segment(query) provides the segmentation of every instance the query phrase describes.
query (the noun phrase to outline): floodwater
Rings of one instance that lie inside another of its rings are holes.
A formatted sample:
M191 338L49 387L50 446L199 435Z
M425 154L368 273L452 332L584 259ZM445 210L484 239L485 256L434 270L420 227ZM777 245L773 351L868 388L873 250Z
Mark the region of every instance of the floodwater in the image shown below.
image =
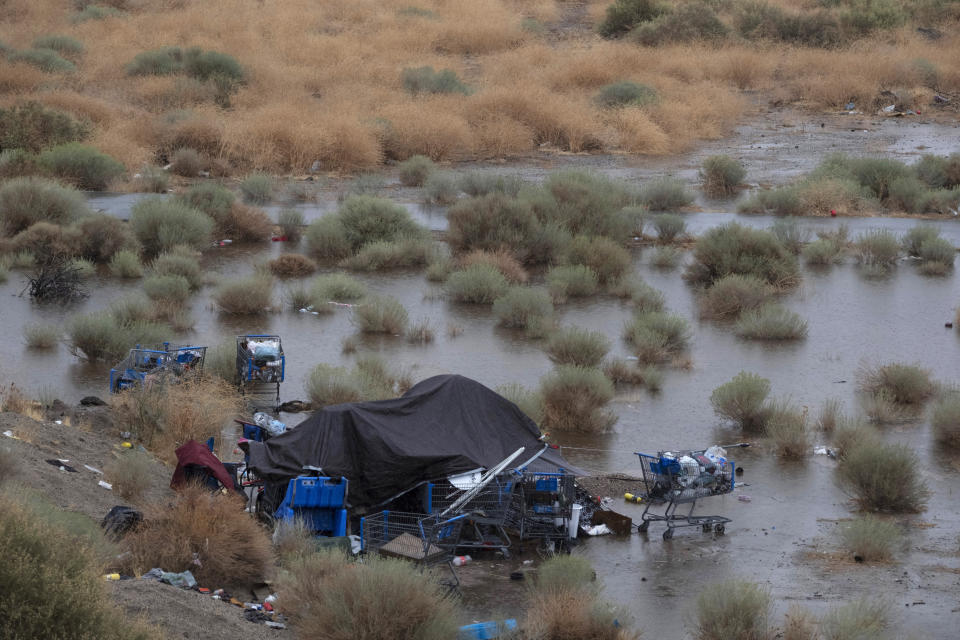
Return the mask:
M960 556L958 550L960 467L933 442L927 419L882 428L886 438L913 446L932 494L927 511L904 519L905 543L893 564L870 566L848 563L838 552L837 520L852 517L851 505L835 480L835 461L818 455L797 463L782 463L762 444L730 453L745 470L736 494L701 501L697 509L733 518L722 538L692 529L679 530L672 541L663 541L655 523L647 536L593 538L576 549L591 559L610 599L624 606L647 634L668 640L682 638L698 592L705 584L737 576L769 586L776 602L775 623L793 602L819 613L862 594L887 598L897 631L929 638L954 638L960 622ZM600 435L553 434L571 461L594 472L640 473L634 452L703 447L742 439L715 416L708 400L712 390L745 369L770 379L774 397L789 397L815 415L823 400L836 396L850 413L857 410L856 371L863 364L895 361L920 364L946 385L960 379L960 332L945 328L960 303L960 278L953 273L943 278L922 277L911 262L901 262L887 278L869 279L853 263L803 273L803 284L782 301L809 321L809 337L793 344L769 344L739 340L728 326L698 320L694 293L681 277L682 269L660 271L650 265L651 248L634 250L636 272L665 295L668 307L691 321L690 368L667 370L661 393L623 389L611 406L620 419L611 433ZM489 308L450 303L418 272L358 276L374 290L401 299L413 320L428 317L437 334L432 345L409 345L401 337L362 337L360 353L378 353L392 365L409 369L416 380L444 372L464 373L491 387L515 381L532 388L552 368L539 343L497 327ZM0 380L13 381L32 393L49 390L70 403L87 394L106 395L109 363L86 364L61 345L48 353L27 351L21 337L22 327L35 321L67 325L73 316L99 309L139 286L101 277L91 281L89 298L68 306L36 305L19 294L24 285L22 274L14 273L0 288L7 339L0 343ZM304 399L303 380L317 363L350 364L356 357L341 354L341 341L354 332L348 308L319 316L287 310L241 320L221 315L211 307L209 286L192 298L193 331L184 339L210 345L240 333L282 334L288 362L282 400ZM523 585L507 579L517 560L501 562L484 580L464 588L465 616L518 615ZM631 311L615 298L599 297L558 307L560 322L602 331L612 339L612 355L630 355L619 335ZM816 164L811 156L792 173L781 166L762 170L764 154L780 159L779 146L795 136L797 145L807 144L820 127L808 123L805 127L751 128L726 144L748 158L760 132L773 148L760 147L756 170L788 178ZM206 252L206 270L229 277L251 271L255 263L295 249L280 242L259 248L229 246ZM592 168L640 176L697 165L689 156L662 162L656 169L629 167L626 157L578 157ZM802 219L813 230L848 224L853 235L877 227L904 233L915 221L892 218ZM760 227L770 226L773 217L733 215L727 202L725 211L686 214L688 228L695 233L732 220ZM443 228L443 215L415 204L409 192L394 186L388 188L434 228ZM899 144L897 155L917 152L889 132L890 122L882 119L872 131L874 140L886 136L878 152ZM124 218L135 196L104 196L92 199L93 205ZM931 125L915 134L933 150L947 128ZM932 221L955 245L960 245L960 227L955 220ZM851 144L863 132L842 136L835 116L830 120L836 145ZM614 497L613 508L639 519L640 508ZM531 163L520 170L533 180L545 168ZM575 162L560 156L544 163L552 170ZM718 143L696 153L701 156L723 150ZM282 300L287 284L278 286L277 304ZM451 337L447 327L458 327L463 333ZM332 207L317 204L317 216ZM291 424L303 418L286 415Z

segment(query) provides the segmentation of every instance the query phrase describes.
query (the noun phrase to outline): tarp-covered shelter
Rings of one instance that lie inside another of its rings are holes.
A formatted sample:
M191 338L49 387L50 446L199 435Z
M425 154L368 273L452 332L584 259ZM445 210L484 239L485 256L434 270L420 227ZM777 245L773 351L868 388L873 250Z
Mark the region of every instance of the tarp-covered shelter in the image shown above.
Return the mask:
M520 447L527 447L519 462L525 461L545 448L537 425L514 404L478 382L458 375L439 375L420 382L398 399L333 405L318 411L298 426L263 443L249 442L249 467L267 483L268 504L275 500L270 489L285 486L288 479L302 474L305 466L319 467L325 476L346 477L349 481L349 503L352 508L372 508L421 483L475 470L492 468ZM530 471L555 472L560 468L579 476L589 475L568 463L557 449L549 448L529 466Z

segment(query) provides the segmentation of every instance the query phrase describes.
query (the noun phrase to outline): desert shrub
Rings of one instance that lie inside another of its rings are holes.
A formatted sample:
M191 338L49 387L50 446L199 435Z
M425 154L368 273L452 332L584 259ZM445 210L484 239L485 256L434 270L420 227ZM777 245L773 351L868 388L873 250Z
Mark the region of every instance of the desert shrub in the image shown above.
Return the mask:
M343 638L353 638L357 640L375 640L388 637L398 640L445 640L456 636L459 623L453 601L444 597L440 586L405 560L375 556L366 558L362 564L349 562L345 556L324 552L310 555L290 565L278 585L279 598L285 610L306 640L337 640Z
M579 367L572 365L561 365L541 379L540 390L544 405L543 427L563 431L604 432L616 422L616 416L603 409L613 397L614 393L613 385L599 369Z
M637 313L652 312L659 312L665 310L665 300L662 293L642 280L638 278L632 281L619 283L617 290L611 292L620 297L628 297Z
M598 288L598 277L595 271L588 266L577 264L551 267L545 276L551 296L557 302L562 302L571 297L583 297L594 295Z
M76 66L73 62L61 57L56 51L45 49L31 49L11 52L7 56L7 60L11 62L22 62L28 64L48 73L54 73L71 74L76 71Z
M459 182L459 189L471 197L475 197L493 193L498 193L515 198L520 192L524 184L523 180L519 176L506 174L494 174L478 171L471 171L461 176Z
M800 222L794 217L786 217L775 221L770 230L782 244L785 247L794 255L799 255L810 238L810 234L809 230L801 226Z
M405 186L414 187L423 186L430 174L435 170L436 166L430 158L422 155L415 155L398 164L400 183Z
M151 275L144 280L143 285L144 293L151 299L163 305L182 305L190 296L190 282L181 275Z
M767 303L775 292L772 285L751 274L745 275L733 273L722 277L714 282L703 294L700 299L700 310L703 317L715 319L724 319L735 318L745 311L755 309Z
M857 371L858 386L862 391L872 394L886 393L892 401L898 404L914 405L923 403L933 395L936 390L936 386L931 379L930 372L918 366L899 363L892 363L884 365L864 365Z
M113 490L122 498L129 501L138 502L150 486L154 471L151 464L152 460L148 454L139 451L134 450L122 452L120 456L112 460L104 469L106 480L113 486Z
M33 47L37 49L49 49L67 56L78 56L83 54L85 50L84 44L74 38L63 35L46 35L35 38L33 42Z
M879 599L871 600L864 597L849 603L837 606L828 611L820 621L819 630L824 640L856 640L860 638L883 638L889 623L889 613L891 609L890 604Z
M809 452L809 443L807 419L807 411L784 399L772 402L767 409L768 417L765 426L766 435L772 439L776 453L779 457L787 459L799 459L805 457Z
M224 226L217 229L225 235L231 236L241 242L263 242L269 239L274 226L268 215L261 209L238 203L234 203L230 210L228 218Z
M595 98L596 103L602 108L619 108L631 106L644 106L656 103L658 99L658 93L650 86L629 81L622 81L601 87Z
M553 315L553 306L550 295L544 290L518 286L514 286L509 288L493 301L493 313L497 317L499 325L511 328L529 328L533 324L535 329L541 327Z
M23 149L15 148L5 148L0 153L0 178L12 178L32 175L38 172L36 165L36 155Z
M921 270L929 265L934 264L944 265L949 270L953 265L956 254L956 249L949 241L944 238L936 238L923 241L920 246L918 256L922 260Z
M491 304L506 291L508 284L506 278L494 267L488 264L474 264L464 269L453 272L449 275L445 284L445 290L448 296L455 301L478 304Z
M620 358L613 358L603 363L603 374L615 384L626 383L624 384L638 385L643 384L643 372L640 368L624 359Z
M316 271L317 266L315 262L309 258L300 254L284 254L273 260L269 261L268 265L271 272L276 276L281 278L298 277L306 276Z
M204 213L212 218L220 229L227 224L231 210L235 202L235 195L227 188L214 182L202 182L191 186L176 198L185 204Z
M542 423L544 415L543 399L539 392L528 389L520 384L512 383L495 387L496 392L519 407L522 412L535 422L538 426Z
M378 193L385 187L385 183L382 177L374 173L362 173L350 181L345 190L342 194L338 196L338 200L343 201L352 196L359 196L361 195L372 196Z
M222 313L241 315L263 313L272 305L274 282L272 278L256 274L249 276L233 279L222 283L214 293L214 300Z
M117 323L122 325L134 322L149 320L153 317L153 306L149 299L142 293L138 292L125 295L113 301L108 308L110 315Z
M683 181L678 179L665 177L649 182L642 187L638 198L650 211L676 211L692 203L694 199L693 195L686 187Z
M803 215L804 209L800 195L800 189L796 186L791 185L774 189L758 191L740 203L737 209L738 213L768 213L785 216L796 216Z
M0 222L6 235L13 236L38 222L46 222L65 225L89 212L83 196L73 189L64 187L53 181L41 178L25 177L5 181L0 187Z
M301 284L288 288L284 295L284 305L295 311L313 306L309 291ZM328 309L328 305L322 305L321 307L309 310L315 310L321 313L332 312L332 309Z
M47 147L82 140L89 132L89 126L85 123L79 122L67 113L45 107L38 102L31 101L24 104L0 109L0 149L9 150L17 149L37 153Z
M449 209L447 216L449 224L448 239L454 251L464 251L473 249L496 250L504 247L516 250L526 250L530 239L536 232L539 226L539 222L529 203L512 199L500 193L492 193L481 196L462 200ZM543 261L544 259L524 260L527 261Z
M714 197L729 196L736 192L737 187L742 183L746 175L746 171L742 163L726 155L716 155L707 157L703 162L700 171L700 176L703 183L703 190L708 194Z
M66 228L47 222L37 222L25 230L14 236L10 243L12 249L20 253L32 256L32 263L20 265L24 268L30 268L36 265L43 265L64 262L75 256L75 251L79 242L77 235L72 228Z
M404 372L390 369L382 359L373 356L359 359L352 370L324 364L317 365L311 372L305 384L305 389L314 406L324 406L349 402L380 400L396 397L407 390L412 383Z
M545 348L552 362L557 364L593 368L600 365L610 348L610 342L603 333L586 330L576 327L567 327L551 335Z
M341 265L353 270L376 271L401 268L420 267L428 263L434 252L432 242L421 237L400 237L390 241L374 241L363 245L355 255L345 259Z
M58 342L60 338L60 331L58 327L54 325L38 324L29 324L24 326L23 332L25 341L28 348L35 349L48 349L54 347Z
M90 20L102 20L111 17L123 16L123 12L113 7L89 4L71 15L70 19L72 23L81 23Z
M664 14L650 21L641 24L630 33L630 38L639 44L647 46L657 46L671 42L714 41L724 38L730 30L718 17L712 8L707 5L681 4L672 12Z
M767 231L752 229L735 223L731 223L709 230L698 238L693 253L694 262L685 269L684 277L693 282L707 284L714 282L726 275L733 274L753 275L777 287L793 285L799 278L799 269L796 258L787 250L773 234Z
M911 176L896 178L890 185L886 204L889 208L910 213L918 213L923 212L927 198L927 188L918 178Z
M654 0L617 0L607 7L605 17L598 27L599 34L606 38L614 38L619 37L629 32L640 24L654 19L670 11L669 7Z
M425 344L433 342L435 334L432 324L428 318L423 318L409 326L406 332L406 339L408 343L415 344Z
M171 504L153 505L145 510L143 524L123 539L123 547L130 552L128 565L139 573L157 566L173 572L190 570L201 584L238 585L262 580L273 559L270 539L256 521L243 510L243 502L234 496L212 493L202 486L188 486L179 492ZM176 530L177 536L169 535Z
M425 275L428 281L442 283L456 267L454 260L448 255L441 254L437 252L428 263Z
M644 363L659 362L678 354L687 348L690 337L689 325L682 316L661 311L638 311L624 328L624 338L630 344L640 361Z
M939 399L934 406L931 420L931 424L936 440L946 446L953 448L960 448L960 393L950 392Z
M842 422L844 418L842 401L839 398L833 397L825 400L821 405L816 422L817 430L827 433L833 433L837 427Z
M327 215L316 220L307 227L306 234L307 244L311 252L319 258L334 259L342 258L352 253L353 249L347 235L346 229L340 220L336 215Z
M485 264L495 268L512 284L521 284L526 282L528 277L527 273L519 262L509 251L503 250L493 251L475 250L461 257L460 262L461 267L466 268L476 264Z
M816 627L816 620L811 612L803 606L796 604L792 604L789 608L785 616L782 636L783 640L817 640L819 637Z
M12 560L0 566L0 579L5 586L0 595L0 609L7 611L4 623L4 634L11 638L95 637L107 640L147 640L161 637L160 633L125 618L111 603L105 588L97 552L90 541L71 532L66 522L58 522L62 513L54 507L49 515L3 494L0 498L0 535Z
M96 265L91 261L81 258L74 258L68 263L68 267L81 279L86 279L96 275Z
M429 204L440 206L451 205L457 201L460 191L458 180L453 173L444 171L434 171L426 179L424 183L424 195L425 201Z
M325 305L330 301L344 302L358 300L367 294L367 287L360 281L346 274L340 273L320 275L311 282L310 293L310 301L316 306Z
M23 471L23 465L18 454L5 446L0 446L0 489L2 489L5 483L10 483L18 479L21 475ZM3 411L11 410L3 402Z
M586 171L569 170L549 174L541 189L522 194L520 199L529 203L541 221L561 226L574 235L603 236L621 241L636 234L638 210L632 206L637 204L637 195L630 184L599 174Z
M314 179L308 179L304 180L296 180L286 183L283 188L281 195L281 200L286 203L290 204L314 202L317 198L318 192L322 184L321 181Z
M242 66L230 55L215 51L204 51L195 46L184 51L183 60L183 70L188 75L202 81L212 80L218 84L225 84L230 86L243 81L245 76Z
M435 71L430 65L414 68L404 68L401 75L401 81L405 90L413 95L425 94L450 94L457 93L469 96L470 88L462 82L455 72L449 69Z
M418 237L423 235L423 230L411 217L406 208L388 200L369 196L352 196L345 201L336 214L343 227L346 240L354 251L367 243L382 240L387 241L405 237Z
M840 534L844 547L855 557L867 562L890 560L901 537L898 527L890 521L881 519L871 515L864 515L842 525Z
M756 374L741 371L730 381L718 387L712 392L710 400L716 414L723 418L730 420L746 431L756 431L764 426L770 413L766 400L770 390L770 381Z
M939 231L936 226L919 224L910 229L901 240L901 247L905 254L909 256L920 256L920 248L923 242L940 238Z
M199 152L194 149L184 147L176 150L171 159L170 166L170 170L177 175L190 178L198 176L203 169L204 165L203 159Z
M81 217L74 225L78 239L77 253L81 257L97 263L104 263L110 261L114 254L122 250L138 250L138 243L133 231L129 225L107 214L94 214Z
M204 361L204 376L210 375L232 385L238 385L236 361L236 339L228 338L208 347Z
M771 340L793 340L805 338L808 330L807 323L800 315L779 304L769 303L758 308L744 312L738 320L735 329L737 335L748 339Z
M409 318L406 310L400 301L388 296L375 296L368 299L364 304L354 307L352 321L362 333L384 333L394 335L403 335L406 330Z
M651 258L651 265L659 269L675 269L679 264L683 257L683 251L677 247L665 245L656 247Z
M921 474L921 465L914 451L905 445L884 443L872 440L856 443L846 452L838 469L840 479L851 493L861 509L868 511L917 512L924 509L929 492Z
M273 180L270 176L262 173L255 173L249 175L240 182L240 190L244 200L249 203L262 204L269 202L271 200L274 189Z
M811 242L804 247L801 252L801 256L807 264L812 265L824 266L840 262L843 258L845 251L845 247L841 244L833 240L824 238L820 238Z
M153 255L169 250L179 245L202 249L209 244L215 222L206 214L181 202L155 196L143 199L131 208L130 224L134 232L148 254Z
M58 178L68 182L80 189L93 190L104 190L110 182L124 173L124 166L113 158L92 147L74 141L56 146L41 152L38 157L38 163L45 171Z
M278 224L281 230L281 234L287 238L288 242L295 243L299 243L302 233L302 229L304 222L304 218L302 212L294 209L282 209L278 215Z
M203 273L196 257L188 252L173 250L159 255L151 265L155 274L166 276L181 276L187 281L191 290L198 290L203 285Z
M772 605L770 593L758 584L743 580L735 579L709 585L697 597L696 619L692 635L698 640L720 640L724 638L737 638L741 640L765 640L770 636L769 619Z
M653 226L657 233L657 238L660 243L670 243L680 238L686 231L686 222L681 216L673 214L662 214L653 216L652 221Z
M75 317L70 325L68 344L72 352L89 360L118 360L137 344L148 345L156 345L168 338L168 328L160 324L145 319L131 320L116 319L111 312L96 312Z
M182 51L176 47L169 47L161 49L145 51L136 55L126 68L128 75L168 75L180 72L182 68Z
M599 284L606 284L618 280L632 268L632 262L630 254L622 245L606 237L575 236L565 252L565 258L569 263L577 265L584 265L595 271Z

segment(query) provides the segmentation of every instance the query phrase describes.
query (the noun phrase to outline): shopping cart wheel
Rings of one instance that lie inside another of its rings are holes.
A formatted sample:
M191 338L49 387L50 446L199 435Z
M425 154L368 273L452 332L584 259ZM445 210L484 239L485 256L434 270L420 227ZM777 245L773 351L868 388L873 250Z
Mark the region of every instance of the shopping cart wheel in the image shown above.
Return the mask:
M702 525L702 531L706 533L710 532L712 528L711 524L707 523Z
M649 521L642 521L640 525L638 525L638 532L642 533L646 533L648 531L649 525Z
M664 531L663 536L662 536L664 541L672 539L673 535L673 531L670 527Z
M714 531L716 535L720 536L724 535L725 531L725 527L724 524L720 523L721 524L716 524L714 528Z

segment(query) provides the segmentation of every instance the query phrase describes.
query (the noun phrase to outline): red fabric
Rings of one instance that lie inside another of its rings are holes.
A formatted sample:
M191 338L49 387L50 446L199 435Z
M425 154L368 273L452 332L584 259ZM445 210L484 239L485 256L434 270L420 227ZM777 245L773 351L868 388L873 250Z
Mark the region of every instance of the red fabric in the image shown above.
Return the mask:
M185 466L191 464L208 468L214 477L225 487L232 490L234 486L234 482L219 459L204 445L192 440L179 447L175 452L178 460L178 464L174 473L170 485L174 489L185 483Z

